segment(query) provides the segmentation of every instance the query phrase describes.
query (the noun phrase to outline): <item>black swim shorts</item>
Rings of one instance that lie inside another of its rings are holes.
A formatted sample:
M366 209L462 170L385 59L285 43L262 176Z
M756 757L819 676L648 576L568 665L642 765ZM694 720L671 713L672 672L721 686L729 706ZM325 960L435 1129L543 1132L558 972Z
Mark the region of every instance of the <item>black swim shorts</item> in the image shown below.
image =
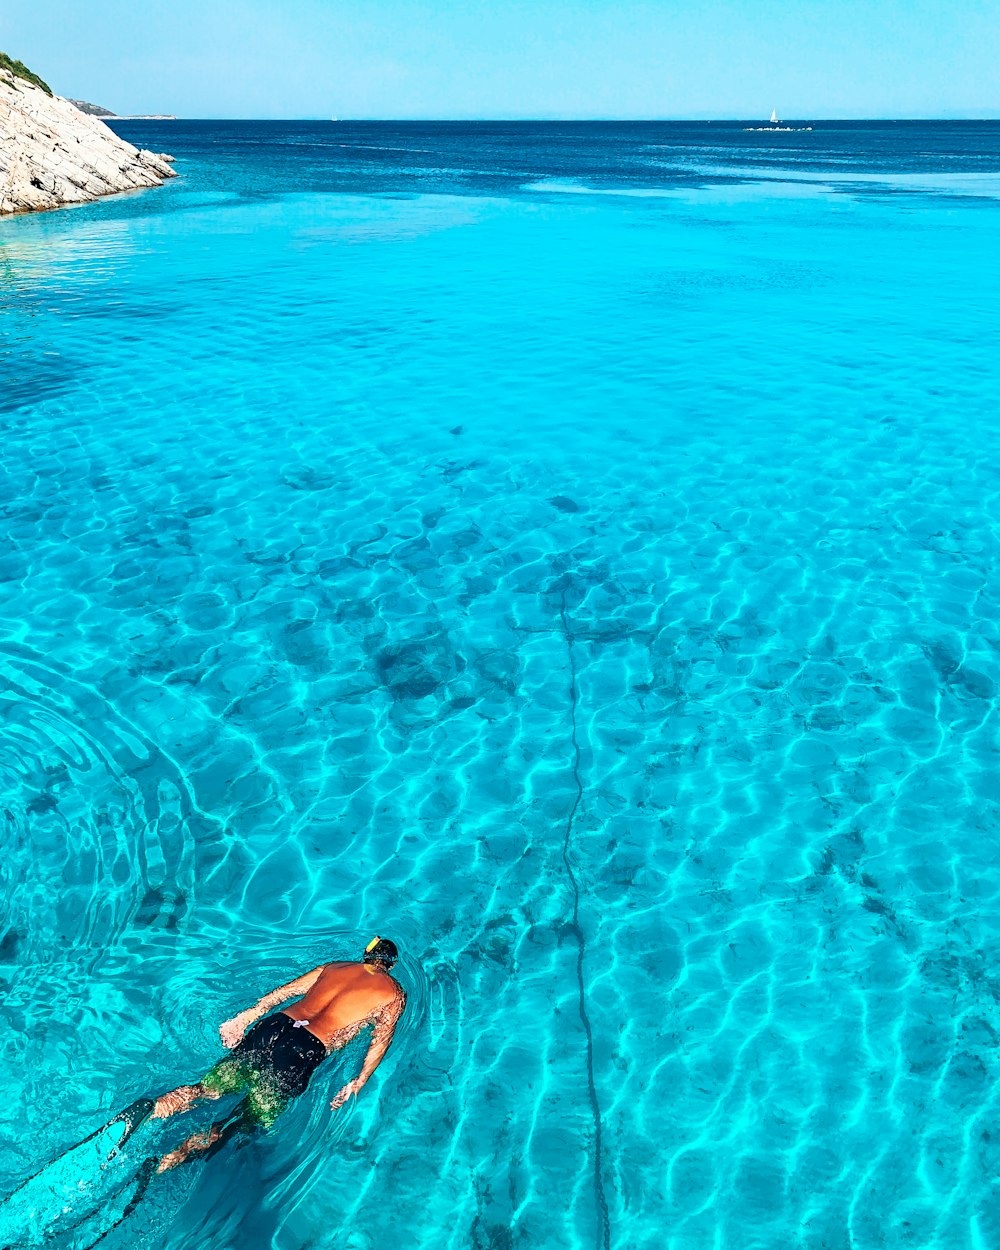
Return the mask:
M211 1092L224 1096L245 1090L246 1096L240 1108L244 1122L251 1126L270 1128L291 1099L304 1092L315 1070L327 1054L325 1045L305 1027L297 1027L294 1021L283 1013L277 1013L255 1024L238 1045L206 1075L202 1083Z

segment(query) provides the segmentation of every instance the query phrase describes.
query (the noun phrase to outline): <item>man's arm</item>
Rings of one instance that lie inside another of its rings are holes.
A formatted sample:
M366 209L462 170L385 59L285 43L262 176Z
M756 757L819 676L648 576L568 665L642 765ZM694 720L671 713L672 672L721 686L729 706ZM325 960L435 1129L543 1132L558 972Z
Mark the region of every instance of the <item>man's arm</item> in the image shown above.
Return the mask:
M220 1035L224 1045L228 1048L233 1048L238 1044L251 1024L276 1006L293 998L301 997L309 992L327 966L321 965L264 995L255 1005L239 1013L234 1017L220 1025Z
M356 1078L341 1089L331 1103L331 1108L335 1110L343 1104L352 1093L356 1096L380 1063L392 1041L396 1025L405 1007L407 997L401 987L395 996L380 1012L375 1022L373 1033L361 1072Z

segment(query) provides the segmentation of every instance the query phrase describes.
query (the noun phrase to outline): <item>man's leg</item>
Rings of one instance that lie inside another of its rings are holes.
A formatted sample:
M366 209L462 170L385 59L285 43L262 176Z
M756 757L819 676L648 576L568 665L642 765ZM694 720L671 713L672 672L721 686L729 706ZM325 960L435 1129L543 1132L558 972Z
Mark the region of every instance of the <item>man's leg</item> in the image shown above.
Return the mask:
M176 1149L162 1158L157 1169L161 1173L173 1168L195 1156L207 1159L238 1133L247 1136L256 1132L270 1130L287 1105L288 1100L278 1084L268 1078L254 1082L248 1095L242 1100L228 1117L213 1124L207 1132L192 1135Z
M163 1173L187 1161L193 1156L207 1158L238 1133L248 1134L258 1127L248 1109L248 1099L244 1099L234 1110L230 1116L212 1124L207 1132L194 1134L173 1151L163 1156L157 1168L157 1173Z
M222 1094L209 1089L202 1083L192 1085L183 1085L157 1097L151 1117L165 1119L173 1115L187 1111L196 1103L204 1099L218 1099Z
M196 1103L205 1099L216 1100L224 1095L237 1092L247 1084L247 1074L244 1065L234 1058L230 1057L220 1060L199 1083L192 1085L183 1085L158 1097L152 1113L153 1118L165 1118L187 1111Z

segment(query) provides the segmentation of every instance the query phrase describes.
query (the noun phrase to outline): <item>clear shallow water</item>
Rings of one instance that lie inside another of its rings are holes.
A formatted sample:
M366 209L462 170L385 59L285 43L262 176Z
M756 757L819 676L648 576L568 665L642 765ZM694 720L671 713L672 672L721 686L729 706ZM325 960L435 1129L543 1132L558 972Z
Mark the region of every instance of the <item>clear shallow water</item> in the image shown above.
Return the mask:
M3 793L0 1189L140 1093L195 1076L215 1059L217 1022L295 970L382 930L400 941L413 1008L399 1041L355 1109L330 1117L325 1073L270 1139L158 1184L112 1245L378 1248L401 1236L423 1247L602 1246L623 1247L980 1247L996 1242L998 953L998 444L995 363L1000 125L980 123L821 127L808 134L748 135L740 127L127 124L127 137L175 153L183 177L162 190L0 225L4 332L0 565L0 787Z

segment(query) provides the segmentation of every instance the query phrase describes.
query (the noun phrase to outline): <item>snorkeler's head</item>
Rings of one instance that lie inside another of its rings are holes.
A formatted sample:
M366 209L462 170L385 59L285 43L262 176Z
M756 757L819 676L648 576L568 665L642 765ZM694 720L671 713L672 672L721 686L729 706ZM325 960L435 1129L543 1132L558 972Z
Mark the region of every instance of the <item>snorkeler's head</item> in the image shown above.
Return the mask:
M398 951L396 945L390 940L376 935L366 946L363 959L366 964L378 966L384 970L390 970L398 958Z

